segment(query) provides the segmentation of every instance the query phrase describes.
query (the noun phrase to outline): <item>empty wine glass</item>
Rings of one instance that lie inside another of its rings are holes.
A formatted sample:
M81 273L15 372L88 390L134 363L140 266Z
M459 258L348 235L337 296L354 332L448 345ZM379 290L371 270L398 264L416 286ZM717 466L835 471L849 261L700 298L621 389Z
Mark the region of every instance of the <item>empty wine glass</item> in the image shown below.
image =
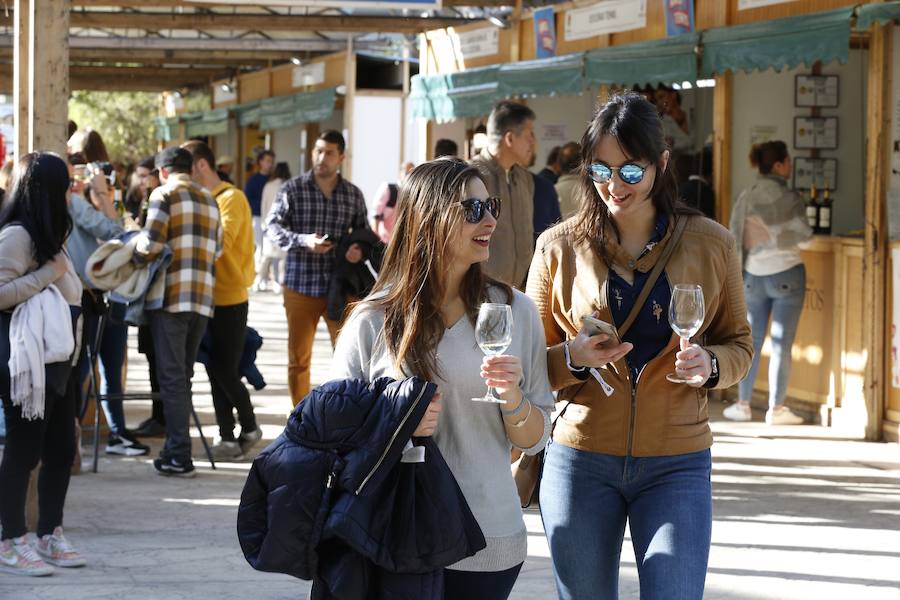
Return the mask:
M489 303L483 303L480 307L475 329L476 342L484 354L490 356L503 354L509 346L512 340L512 329L513 323L511 307L507 304ZM505 401L496 397L493 392L489 386L484 397L472 398L473 401L496 403L504 403Z
M698 332L705 318L705 309L703 293L700 285L694 284L676 284L672 292L668 315L670 326L681 339L688 340ZM668 381L675 383L696 383L702 380L702 376L681 377L676 373L671 373L666 376Z

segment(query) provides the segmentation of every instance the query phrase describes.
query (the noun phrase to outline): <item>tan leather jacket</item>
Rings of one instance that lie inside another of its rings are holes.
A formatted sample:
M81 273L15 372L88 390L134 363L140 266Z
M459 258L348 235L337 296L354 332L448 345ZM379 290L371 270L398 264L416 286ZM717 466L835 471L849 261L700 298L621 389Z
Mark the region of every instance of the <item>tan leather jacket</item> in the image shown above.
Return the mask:
M538 240L527 283L527 294L535 301L543 321L548 347L548 365L551 388L560 390L559 399L572 401L555 428L554 441L578 449L620 456L629 455L640 457L684 454L710 448L713 439L708 424L707 390L668 382L664 377L673 370L679 339L674 333L665 349L645 366L634 384L624 359L599 369L605 381L615 389L608 398L593 376L584 381L569 372L562 342L577 336L582 316L599 310L601 320L614 322L607 300L607 266L593 247L575 242L574 223L571 219L543 233ZM719 369L717 388L728 388L741 380L749 369L753 353L741 272L733 238L726 228L704 217L689 217L681 242L664 270L669 283L700 283L704 292L706 319L693 340L717 355ZM650 252L636 262L612 240L606 244L614 263L644 272L651 270L671 237L672 225L667 234Z
M520 288L527 276L534 246L534 181L529 171L518 165L514 165L507 173L490 154L486 148L470 162L480 171L489 194L502 198L502 206L496 229L491 240L490 257L484 267L486 273L495 278Z

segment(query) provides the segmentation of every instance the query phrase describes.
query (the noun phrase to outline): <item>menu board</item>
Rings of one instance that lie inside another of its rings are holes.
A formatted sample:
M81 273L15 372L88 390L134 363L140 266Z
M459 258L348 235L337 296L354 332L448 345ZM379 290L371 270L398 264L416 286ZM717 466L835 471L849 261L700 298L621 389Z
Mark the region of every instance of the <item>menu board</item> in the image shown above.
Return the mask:
M793 186L794 190L810 189L813 183L819 190L826 189L833 191L837 189L837 158L817 158L795 157L793 161Z
M796 75L795 80L795 107L837 107L839 103L839 77L835 75Z
M838 149L838 117L794 117L794 149Z

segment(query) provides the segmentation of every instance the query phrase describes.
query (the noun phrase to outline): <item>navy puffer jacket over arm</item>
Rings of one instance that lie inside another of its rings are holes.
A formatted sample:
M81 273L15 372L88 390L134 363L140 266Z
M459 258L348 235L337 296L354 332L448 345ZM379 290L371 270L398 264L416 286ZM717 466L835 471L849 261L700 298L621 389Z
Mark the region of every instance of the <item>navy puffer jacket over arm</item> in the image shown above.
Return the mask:
M428 599L442 597L441 569L485 548L485 540L448 466L430 437L414 441L425 448L425 463L401 463L403 451L437 389L434 385L415 378L399 381L383 378L370 383L354 380L331 381L317 388L296 407L284 432L255 459L241 497L237 524L240 544L249 563L258 570L285 573L314 582L313 598L345 600L382 597Z

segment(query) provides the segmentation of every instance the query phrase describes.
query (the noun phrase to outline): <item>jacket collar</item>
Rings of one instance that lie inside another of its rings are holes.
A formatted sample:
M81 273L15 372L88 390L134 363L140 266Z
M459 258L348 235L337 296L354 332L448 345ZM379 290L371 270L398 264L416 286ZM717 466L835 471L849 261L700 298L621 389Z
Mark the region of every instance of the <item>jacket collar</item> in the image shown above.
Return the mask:
M652 270L665 248L672 234L674 227L674 220L670 219L665 213L658 213L655 228L647 245L638 258L634 259L619 243L613 236L609 236L605 243L608 255L613 263L624 269L645 272Z

